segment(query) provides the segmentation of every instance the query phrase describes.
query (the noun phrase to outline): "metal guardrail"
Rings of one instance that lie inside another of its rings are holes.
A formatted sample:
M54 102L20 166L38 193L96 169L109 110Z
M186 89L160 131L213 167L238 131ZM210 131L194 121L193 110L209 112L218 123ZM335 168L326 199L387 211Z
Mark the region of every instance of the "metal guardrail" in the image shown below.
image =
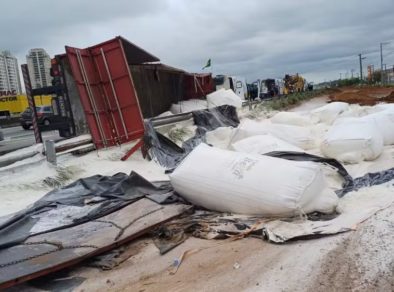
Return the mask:
M187 120L193 117L192 113L188 112L190 113L185 113L177 114L169 116L159 117L155 117L147 120L151 121L152 125L156 127L156 126L160 126L175 123Z

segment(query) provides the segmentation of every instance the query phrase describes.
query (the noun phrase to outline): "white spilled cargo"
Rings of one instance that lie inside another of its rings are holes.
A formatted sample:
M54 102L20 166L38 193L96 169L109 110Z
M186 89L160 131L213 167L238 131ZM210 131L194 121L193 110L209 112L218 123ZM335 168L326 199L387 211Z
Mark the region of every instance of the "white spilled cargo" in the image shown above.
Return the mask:
M334 124L327 133L320 147L322 153L327 157L336 159L348 163L357 163L366 160L374 160L383 152L383 138L379 130L373 122L359 118L342 118L335 122Z
M236 129L232 127L219 127L212 131L208 131L205 136L205 137L207 144L212 145L217 148L225 149L229 149L230 146L232 142L232 139L235 133Z
M246 138L236 142L232 144L232 148L236 151L251 154L265 154L274 151L287 151L304 152L304 150L283 140L269 134L265 134L263 135L259 135Z
M169 177L176 192L192 203L210 210L250 215L269 216L292 216L317 211L328 213L335 211L338 199L334 192L327 187L321 168L317 163L292 161L265 156L253 155L215 148L201 143L183 161Z
M374 107L376 111L389 110L394 111L394 104L392 103L385 104L387 103L385 103L381 103L374 106Z
M235 142L248 137L264 134L270 134L302 149L307 150L311 149L316 147L316 143L310 128L306 127L294 126L290 125L278 124L262 123L251 120L245 119L237 129L233 139L234 143Z
M344 102L333 102L318 108L311 111L311 118L314 123L322 123L331 124L343 113L349 110L349 104Z
M383 137L384 145L393 145L394 143L394 110L389 109L385 109L385 110L370 114L363 117L360 119L370 122L371 124L375 124L377 128Z
M297 113L291 112L279 112L271 118L271 122L277 124L283 124L299 126L307 126L311 124L311 122L309 118L305 116L303 116Z
M240 97L234 93L231 89L227 89L227 90L222 88L218 90L207 95L207 97L208 107L211 108L223 105L231 105L237 108L241 108L242 106L242 101Z

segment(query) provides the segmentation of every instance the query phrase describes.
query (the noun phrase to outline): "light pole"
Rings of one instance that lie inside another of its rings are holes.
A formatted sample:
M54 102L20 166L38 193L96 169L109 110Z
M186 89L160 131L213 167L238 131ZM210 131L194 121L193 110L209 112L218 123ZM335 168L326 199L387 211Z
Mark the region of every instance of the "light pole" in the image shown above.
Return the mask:
M381 67L381 82L382 86L384 84L383 73L383 45L389 44L389 42L381 42L380 45L380 51Z
M360 72L360 81L361 83L363 79L362 64L362 60L366 59L366 57L362 57L362 56L361 52L358 56L359 56Z

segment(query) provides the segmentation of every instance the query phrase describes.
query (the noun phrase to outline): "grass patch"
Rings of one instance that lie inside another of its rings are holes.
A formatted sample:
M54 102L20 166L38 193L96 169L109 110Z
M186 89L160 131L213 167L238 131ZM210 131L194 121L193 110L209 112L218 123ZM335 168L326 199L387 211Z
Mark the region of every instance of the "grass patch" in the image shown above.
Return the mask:
M192 133L190 130L190 129L183 127L175 127L168 132L168 136L172 141L176 143L184 141L185 137L192 135Z
M79 173L82 171L77 167L73 166L63 167L62 166L58 166L57 168L56 166L56 175L53 177L46 177L42 182L42 186L47 186L51 188L59 188L63 186L73 178L75 174Z
M288 109L297 105L304 101L309 100L318 96L322 95L327 94L326 90L316 90L312 91L309 91L291 94L279 97L262 103L266 108L273 110L283 110Z

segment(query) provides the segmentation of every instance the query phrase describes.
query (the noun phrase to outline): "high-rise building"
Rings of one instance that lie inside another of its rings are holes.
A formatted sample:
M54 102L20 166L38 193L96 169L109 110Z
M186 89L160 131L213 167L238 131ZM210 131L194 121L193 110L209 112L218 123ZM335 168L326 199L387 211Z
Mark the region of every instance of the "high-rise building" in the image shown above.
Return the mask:
M15 91L19 95L21 92L21 87L19 71L18 62L16 58L8 51L2 51L0 54L0 91L3 92Z
M52 82L52 78L50 75L51 61L50 57L44 49L40 48L31 49L26 57L28 69L30 77L31 83L33 89L40 88L52 85L51 80Z

